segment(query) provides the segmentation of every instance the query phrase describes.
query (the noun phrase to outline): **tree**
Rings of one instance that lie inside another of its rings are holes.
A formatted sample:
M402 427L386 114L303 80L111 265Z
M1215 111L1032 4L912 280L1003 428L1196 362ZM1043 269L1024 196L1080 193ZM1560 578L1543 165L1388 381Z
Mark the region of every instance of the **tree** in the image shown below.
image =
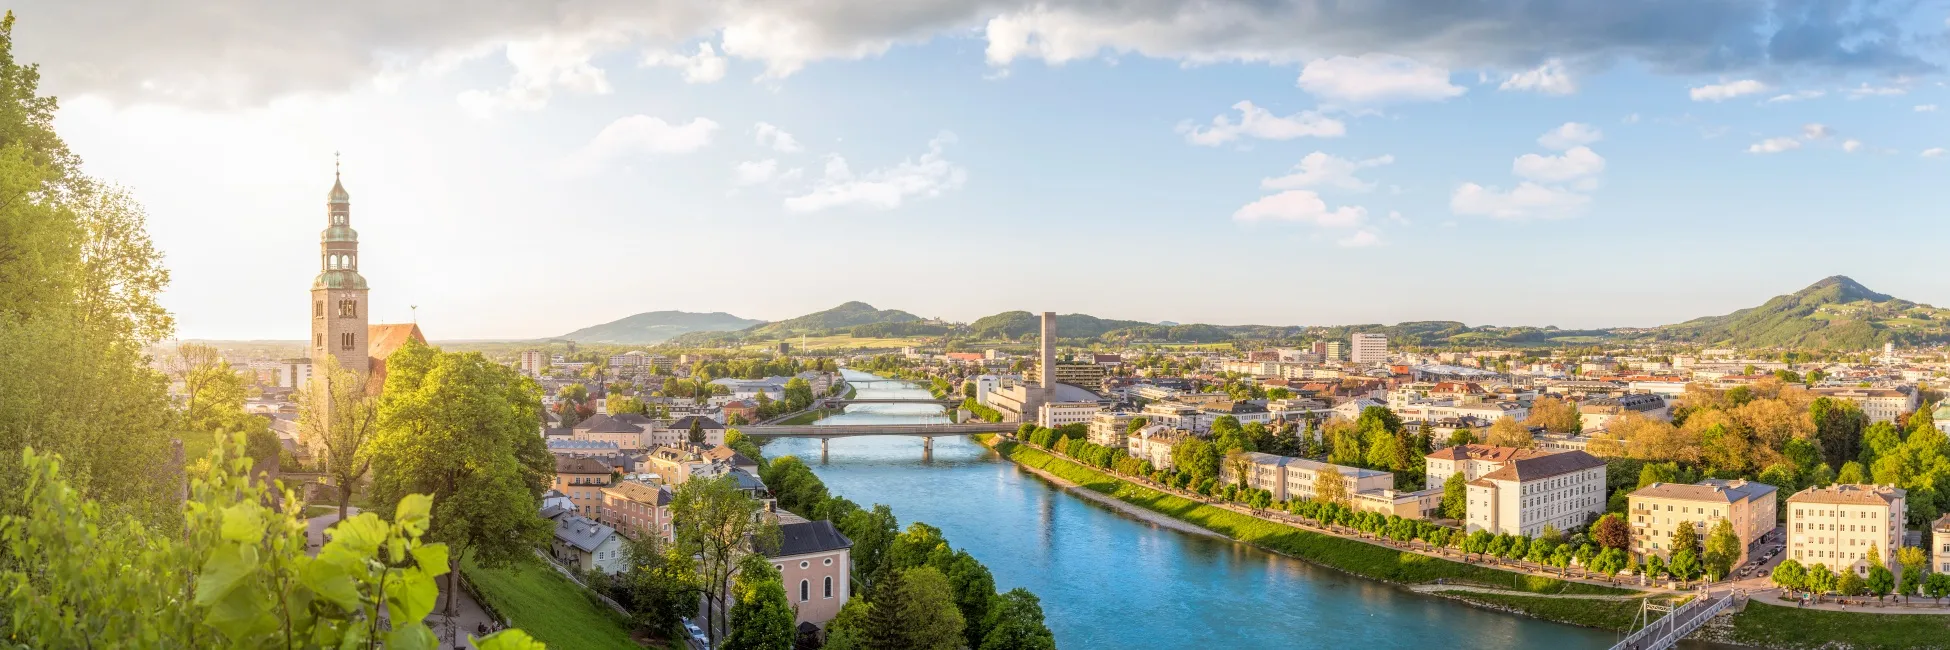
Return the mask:
M377 431L371 443L373 480L370 495L380 517L392 516L390 505L408 494L429 494L433 500L434 522L428 536L453 550L447 588L447 612L455 612L453 575L470 553L481 566L503 567L532 558L532 550L552 537L553 524L538 515L540 499L553 474L554 462L536 432L541 397L533 381L476 353L448 354L416 341L410 341L387 359L387 382L378 404Z
M1345 478L1336 468L1322 468L1315 473L1314 499L1320 503L1346 506L1349 496Z
M1017 588L995 596L983 625L988 631L980 644L970 646L982 650L1056 650L1056 645L1053 636L1046 626L1039 599L1033 593L1021 588Z
M1675 527L1669 538L1669 548L1676 550L1682 549L1687 550L1700 551L1700 541L1694 524L1683 524Z
M1709 576L1714 580L1722 579L1727 576L1743 552L1743 546L1729 519L1721 518L1715 524L1705 542L1704 565Z
M796 615L789 601L779 574L762 555L746 555L741 561L735 587L735 601L729 613L729 632L723 648L727 650L793 650L797 635L795 620Z
M1824 462L1832 466L1838 466L1858 457L1863 431L1868 425L1868 418L1854 402L1821 397L1812 401L1808 406L1809 419L1815 430L1815 439L1819 441Z
M1888 569L1878 565L1871 567L1865 583L1865 587L1868 593L1875 596L1880 600L1894 591L1896 578Z
M1130 419L1127 424L1126 431L1126 435L1134 434L1148 425L1148 419L1142 416L1137 416Z
M1601 546L1608 549L1629 550L1631 543L1631 534L1630 527L1625 521L1623 517L1615 513L1607 513L1593 524L1591 538Z
M1926 573L1920 568L1903 568L1895 592L1903 597L1906 602L1919 593L1924 583Z
M1774 568L1771 574L1771 579L1774 584L1783 589L1790 591L1798 591L1804 588L1808 579L1807 571L1798 560L1786 559Z
M436 635L423 621L436 602L435 578L448 570L446 546L425 541L433 502L424 495L410 495L394 506L396 519L390 523L369 511L337 524L316 557L307 556L308 532L301 508L280 512L270 507L271 490L249 475L250 464L240 438L225 435L191 484L180 532L156 531L130 517L107 515L70 483L59 458L25 451L18 466L34 479L17 505L23 513L0 517L0 532L8 541L0 567L0 580L10 585L9 616L0 621L0 636L30 640L35 647L87 647L124 642L152 647L433 647ZM524 634L504 632L476 647L495 648ZM299 504L287 489L276 497Z
M667 633L696 611L700 591L697 584L697 571L694 558L682 553L676 545L662 543L661 538L654 535L644 535L624 543L625 560L624 569L615 580L615 598L630 612L633 625L660 634Z
M1942 573L1930 573L1924 581L1922 590L1924 594L1940 604L1943 597L1950 596L1950 574Z
M1467 486L1463 472L1455 472L1444 481L1441 508L1444 517L1459 520L1466 518L1467 510Z
M759 515L763 505L739 490L735 479L728 474L710 478L694 478L680 485L672 500L671 511L677 547L686 555L694 558L699 584L703 591L710 642L715 646L718 618L723 612L738 561L746 551L748 541L752 548L769 548L776 544L779 533L778 527Z
M1668 573L1683 582L1688 582L1698 576L1701 570L1701 563L1697 551L1690 548L1681 548L1673 552L1667 566Z
M1557 397L1543 396L1534 401L1529 411L1525 424L1532 426L1538 426L1555 433L1577 433L1581 428L1577 405L1565 401Z
M312 381L298 391L296 402L300 411L299 424L302 442L323 462L325 472L337 488L338 521L346 519L351 495L370 467L372 444L378 421L378 400L369 389L367 375L339 366L335 356L328 355L314 368Z
M1446 441L1446 445L1450 447L1456 447L1476 443L1477 441L1469 428L1460 427L1453 430Z
M898 572L898 578L891 577L876 586L874 595L870 598L869 635L867 647L877 650L911 649L920 650L954 650L964 643L963 634L964 622L954 602L948 579L932 566L918 566Z
M1512 417L1504 416L1491 425L1487 433L1487 444L1494 446L1525 448L1533 447L1535 443L1533 437L1528 428L1519 423Z
M690 424L687 437L690 443L694 445L703 445L707 439L701 424L701 418L693 417Z
M1863 577L1854 570L1840 570L1840 576L1836 584L1836 592L1843 596L1859 596L1867 593L1867 584Z
M1842 484L1862 484L1868 481L1867 475L1863 465L1859 462L1849 461L1842 465L1842 468L1836 477L1836 482Z
M1816 595L1818 600L1823 595L1836 589L1838 576L1823 563L1817 563L1808 568L1806 579L1804 585L1806 589Z
M1899 549L1896 555L1899 565L1906 570L1927 570L1930 559L1928 551L1921 547L1913 546L1904 546Z

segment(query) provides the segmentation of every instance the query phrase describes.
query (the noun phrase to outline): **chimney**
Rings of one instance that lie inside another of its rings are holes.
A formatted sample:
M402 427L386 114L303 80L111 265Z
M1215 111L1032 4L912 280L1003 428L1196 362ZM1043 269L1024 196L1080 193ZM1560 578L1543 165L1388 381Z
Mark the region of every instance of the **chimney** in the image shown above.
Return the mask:
M1041 387L1047 390L1052 389L1056 383L1054 375L1056 327L1056 316L1054 312L1043 312L1041 318L1041 335L1039 361L1039 382Z

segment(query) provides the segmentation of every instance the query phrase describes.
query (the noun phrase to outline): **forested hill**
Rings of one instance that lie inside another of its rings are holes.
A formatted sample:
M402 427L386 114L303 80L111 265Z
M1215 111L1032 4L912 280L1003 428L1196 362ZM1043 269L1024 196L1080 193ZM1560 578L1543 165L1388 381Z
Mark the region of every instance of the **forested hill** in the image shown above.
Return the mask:
M1706 317L1658 328L1647 334L1649 339L1745 348L1789 348L1835 350L1866 350L1880 347L1885 342L1908 345L1950 341L1950 311L1893 297L1872 290L1845 276L1830 276L1792 294L1777 296L1760 305L1720 316Z
M654 311L637 314L611 322L583 328L555 338L586 343L649 344L660 343L686 333L734 331L765 323L765 321L743 318L722 312L700 313L677 311Z

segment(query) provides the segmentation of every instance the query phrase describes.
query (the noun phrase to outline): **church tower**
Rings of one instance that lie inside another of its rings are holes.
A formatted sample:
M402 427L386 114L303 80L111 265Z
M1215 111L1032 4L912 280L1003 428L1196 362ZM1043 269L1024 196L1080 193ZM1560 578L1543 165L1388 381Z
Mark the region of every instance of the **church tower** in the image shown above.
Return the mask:
M321 235L321 271L312 285L312 336L310 356L316 369L327 356L336 357L339 366L363 373L370 372L367 290L367 282L358 272L358 250L357 233L349 225L349 194L341 184L335 161L335 182L329 192L327 203L328 225Z

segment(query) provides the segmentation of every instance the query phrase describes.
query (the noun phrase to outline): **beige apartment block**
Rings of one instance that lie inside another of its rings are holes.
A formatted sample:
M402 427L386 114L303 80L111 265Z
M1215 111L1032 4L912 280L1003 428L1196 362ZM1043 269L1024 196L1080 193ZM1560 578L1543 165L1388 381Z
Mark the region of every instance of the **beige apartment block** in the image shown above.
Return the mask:
M1895 566L1895 557L1901 538L1906 508L1906 491L1889 486L1842 484L1824 488L1808 488L1788 498L1789 556L1805 565L1823 564L1836 571L1847 569L1866 576L1871 548L1883 566Z
M1604 462L1586 452L1569 451L1511 460L1498 469L1467 483L1467 503L1466 530L1529 536L1538 535L1547 525L1561 531L1573 531L1585 526L1603 512L1606 506Z
M1764 536L1777 528L1777 506L1778 490L1775 486L1738 480L1709 479L1696 484L1656 483L1629 494L1627 517L1632 530L1633 550L1636 555L1671 557L1670 537L1679 526L1693 526L1702 541L1722 519L1731 521L1743 545L1742 563Z

